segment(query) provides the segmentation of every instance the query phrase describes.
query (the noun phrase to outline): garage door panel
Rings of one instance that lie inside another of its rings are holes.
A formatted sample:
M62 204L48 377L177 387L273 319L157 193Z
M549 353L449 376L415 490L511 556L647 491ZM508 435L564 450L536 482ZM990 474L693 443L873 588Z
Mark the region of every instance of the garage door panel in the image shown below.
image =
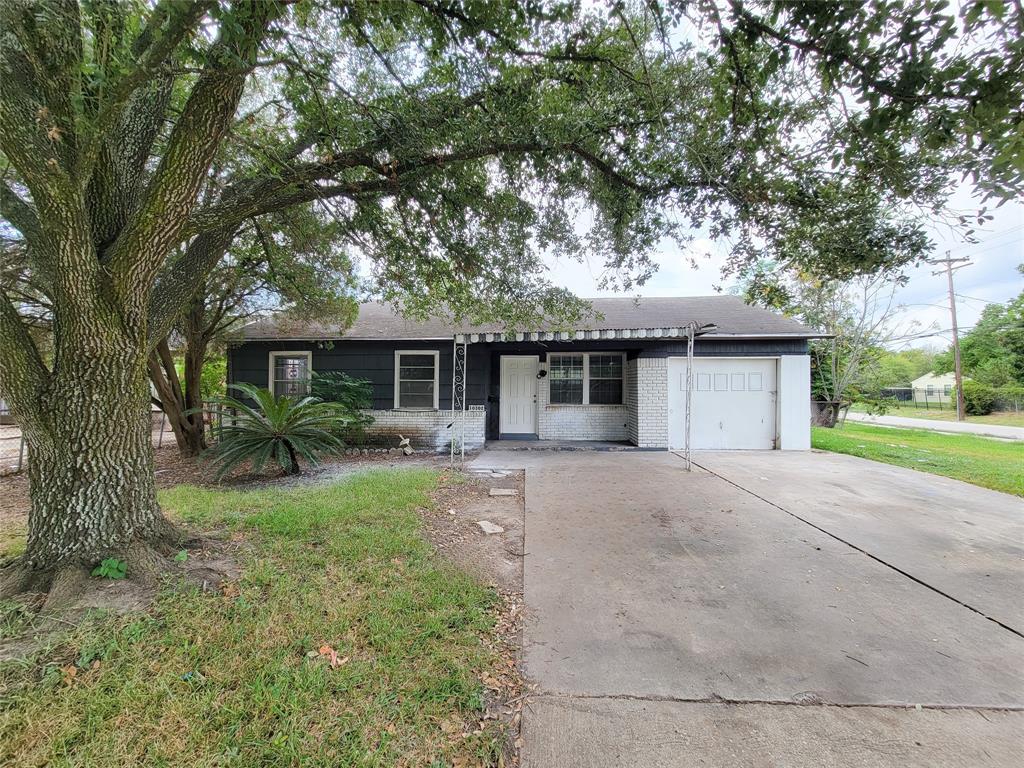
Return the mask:
M776 433L776 360L751 358L697 358L694 363L694 385L691 414L691 447L696 450L771 449L775 447ZM675 385L669 388L669 440L671 448L681 448L685 443L686 358L669 358L669 380Z

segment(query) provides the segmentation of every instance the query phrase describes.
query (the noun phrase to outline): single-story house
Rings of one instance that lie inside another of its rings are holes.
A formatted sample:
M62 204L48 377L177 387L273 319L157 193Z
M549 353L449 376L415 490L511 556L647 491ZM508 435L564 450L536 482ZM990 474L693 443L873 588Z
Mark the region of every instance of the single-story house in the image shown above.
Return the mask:
M248 324L228 350L228 382L249 382L283 394L303 394L311 372L341 371L372 382L374 432L410 436L415 446L443 450L451 444L453 430L467 450L480 447L488 440L617 441L648 449L674 449L684 447L687 380L687 328L696 329L691 396L691 449L808 449L810 445L810 374L808 340L821 335L796 321L748 304L733 296L673 298L605 298L592 300L596 318L569 330L508 331L498 326L457 327L445 320L412 321L375 302L362 305L356 322L344 330L324 324L297 324L262 320Z
M913 380L911 384L914 400L934 402L949 402L955 398L956 375L952 372L940 374L927 373Z

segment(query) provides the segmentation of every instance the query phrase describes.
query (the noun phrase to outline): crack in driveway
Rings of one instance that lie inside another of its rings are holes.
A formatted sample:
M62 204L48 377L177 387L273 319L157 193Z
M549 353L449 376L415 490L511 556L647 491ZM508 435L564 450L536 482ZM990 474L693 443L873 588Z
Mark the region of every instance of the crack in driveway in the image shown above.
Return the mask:
M896 572L916 583L973 612L1024 640L1024 631L1019 630L990 615L970 604L961 600L914 575L845 539L823 527L818 525L746 487L715 471L709 467L693 461L694 465L742 491L777 509L799 521ZM682 459L677 452L672 454Z
M814 708L818 707L848 709L926 710L943 711L1008 712L1024 712L1024 706L1007 705L1003 706L987 706L956 704L892 703L846 703L822 701L797 701L786 699L729 698L714 695L703 697L681 697L661 695L619 694L592 694L550 691L540 691L527 696L526 700L547 699L568 701L573 699L584 700L638 701L675 703L686 704L763 705Z

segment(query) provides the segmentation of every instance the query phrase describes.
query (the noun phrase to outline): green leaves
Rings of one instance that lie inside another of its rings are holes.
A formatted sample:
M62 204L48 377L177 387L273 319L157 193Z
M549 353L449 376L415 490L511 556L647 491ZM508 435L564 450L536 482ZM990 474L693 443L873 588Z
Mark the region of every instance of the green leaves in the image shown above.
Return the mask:
M249 463L253 474L259 474L270 460L276 463L288 474L298 474L301 470L299 458L316 465L321 454L338 451L345 446L340 435L346 428L359 423L359 415L340 403L322 401L314 397L291 398L286 396L274 396L269 390L258 388L250 384L241 383L230 386L245 396L246 400L229 397L216 398L212 411L217 423L213 431L216 444L204 454L216 468L218 480L242 464Z
M102 560L91 572L91 576L115 580L125 579L127 574L127 563L123 560L112 557Z

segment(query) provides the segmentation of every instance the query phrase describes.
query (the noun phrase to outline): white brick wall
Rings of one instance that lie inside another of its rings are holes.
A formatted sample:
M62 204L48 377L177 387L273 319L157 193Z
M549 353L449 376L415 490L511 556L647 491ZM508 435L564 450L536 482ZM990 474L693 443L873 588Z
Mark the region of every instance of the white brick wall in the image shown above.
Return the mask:
M397 410L370 410L365 412L374 418L374 422L366 428L367 441L373 443L385 443L390 447L398 447L398 433L409 438L413 447L420 450L444 451L449 448L453 430L458 434L460 413L453 414L451 410ZM484 405L467 406L465 413L465 449L469 450L481 448L485 441L486 419ZM448 424L453 424L449 430Z
M627 369L627 389L631 394L628 400L631 411L630 440L640 447L647 448L665 448L668 444L667 400L668 396L668 379L667 362L665 358L641 357L631 362L633 369Z
M627 439L634 445L638 444L638 430L637 413L638 391L637 359L627 360L625 375L625 396L627 411Z
M596 440L623 441L628 439L627 429L628 409L627 405L554 405L549 403L549 379L546 377L540 380L538 388L538 438L544 440Z

